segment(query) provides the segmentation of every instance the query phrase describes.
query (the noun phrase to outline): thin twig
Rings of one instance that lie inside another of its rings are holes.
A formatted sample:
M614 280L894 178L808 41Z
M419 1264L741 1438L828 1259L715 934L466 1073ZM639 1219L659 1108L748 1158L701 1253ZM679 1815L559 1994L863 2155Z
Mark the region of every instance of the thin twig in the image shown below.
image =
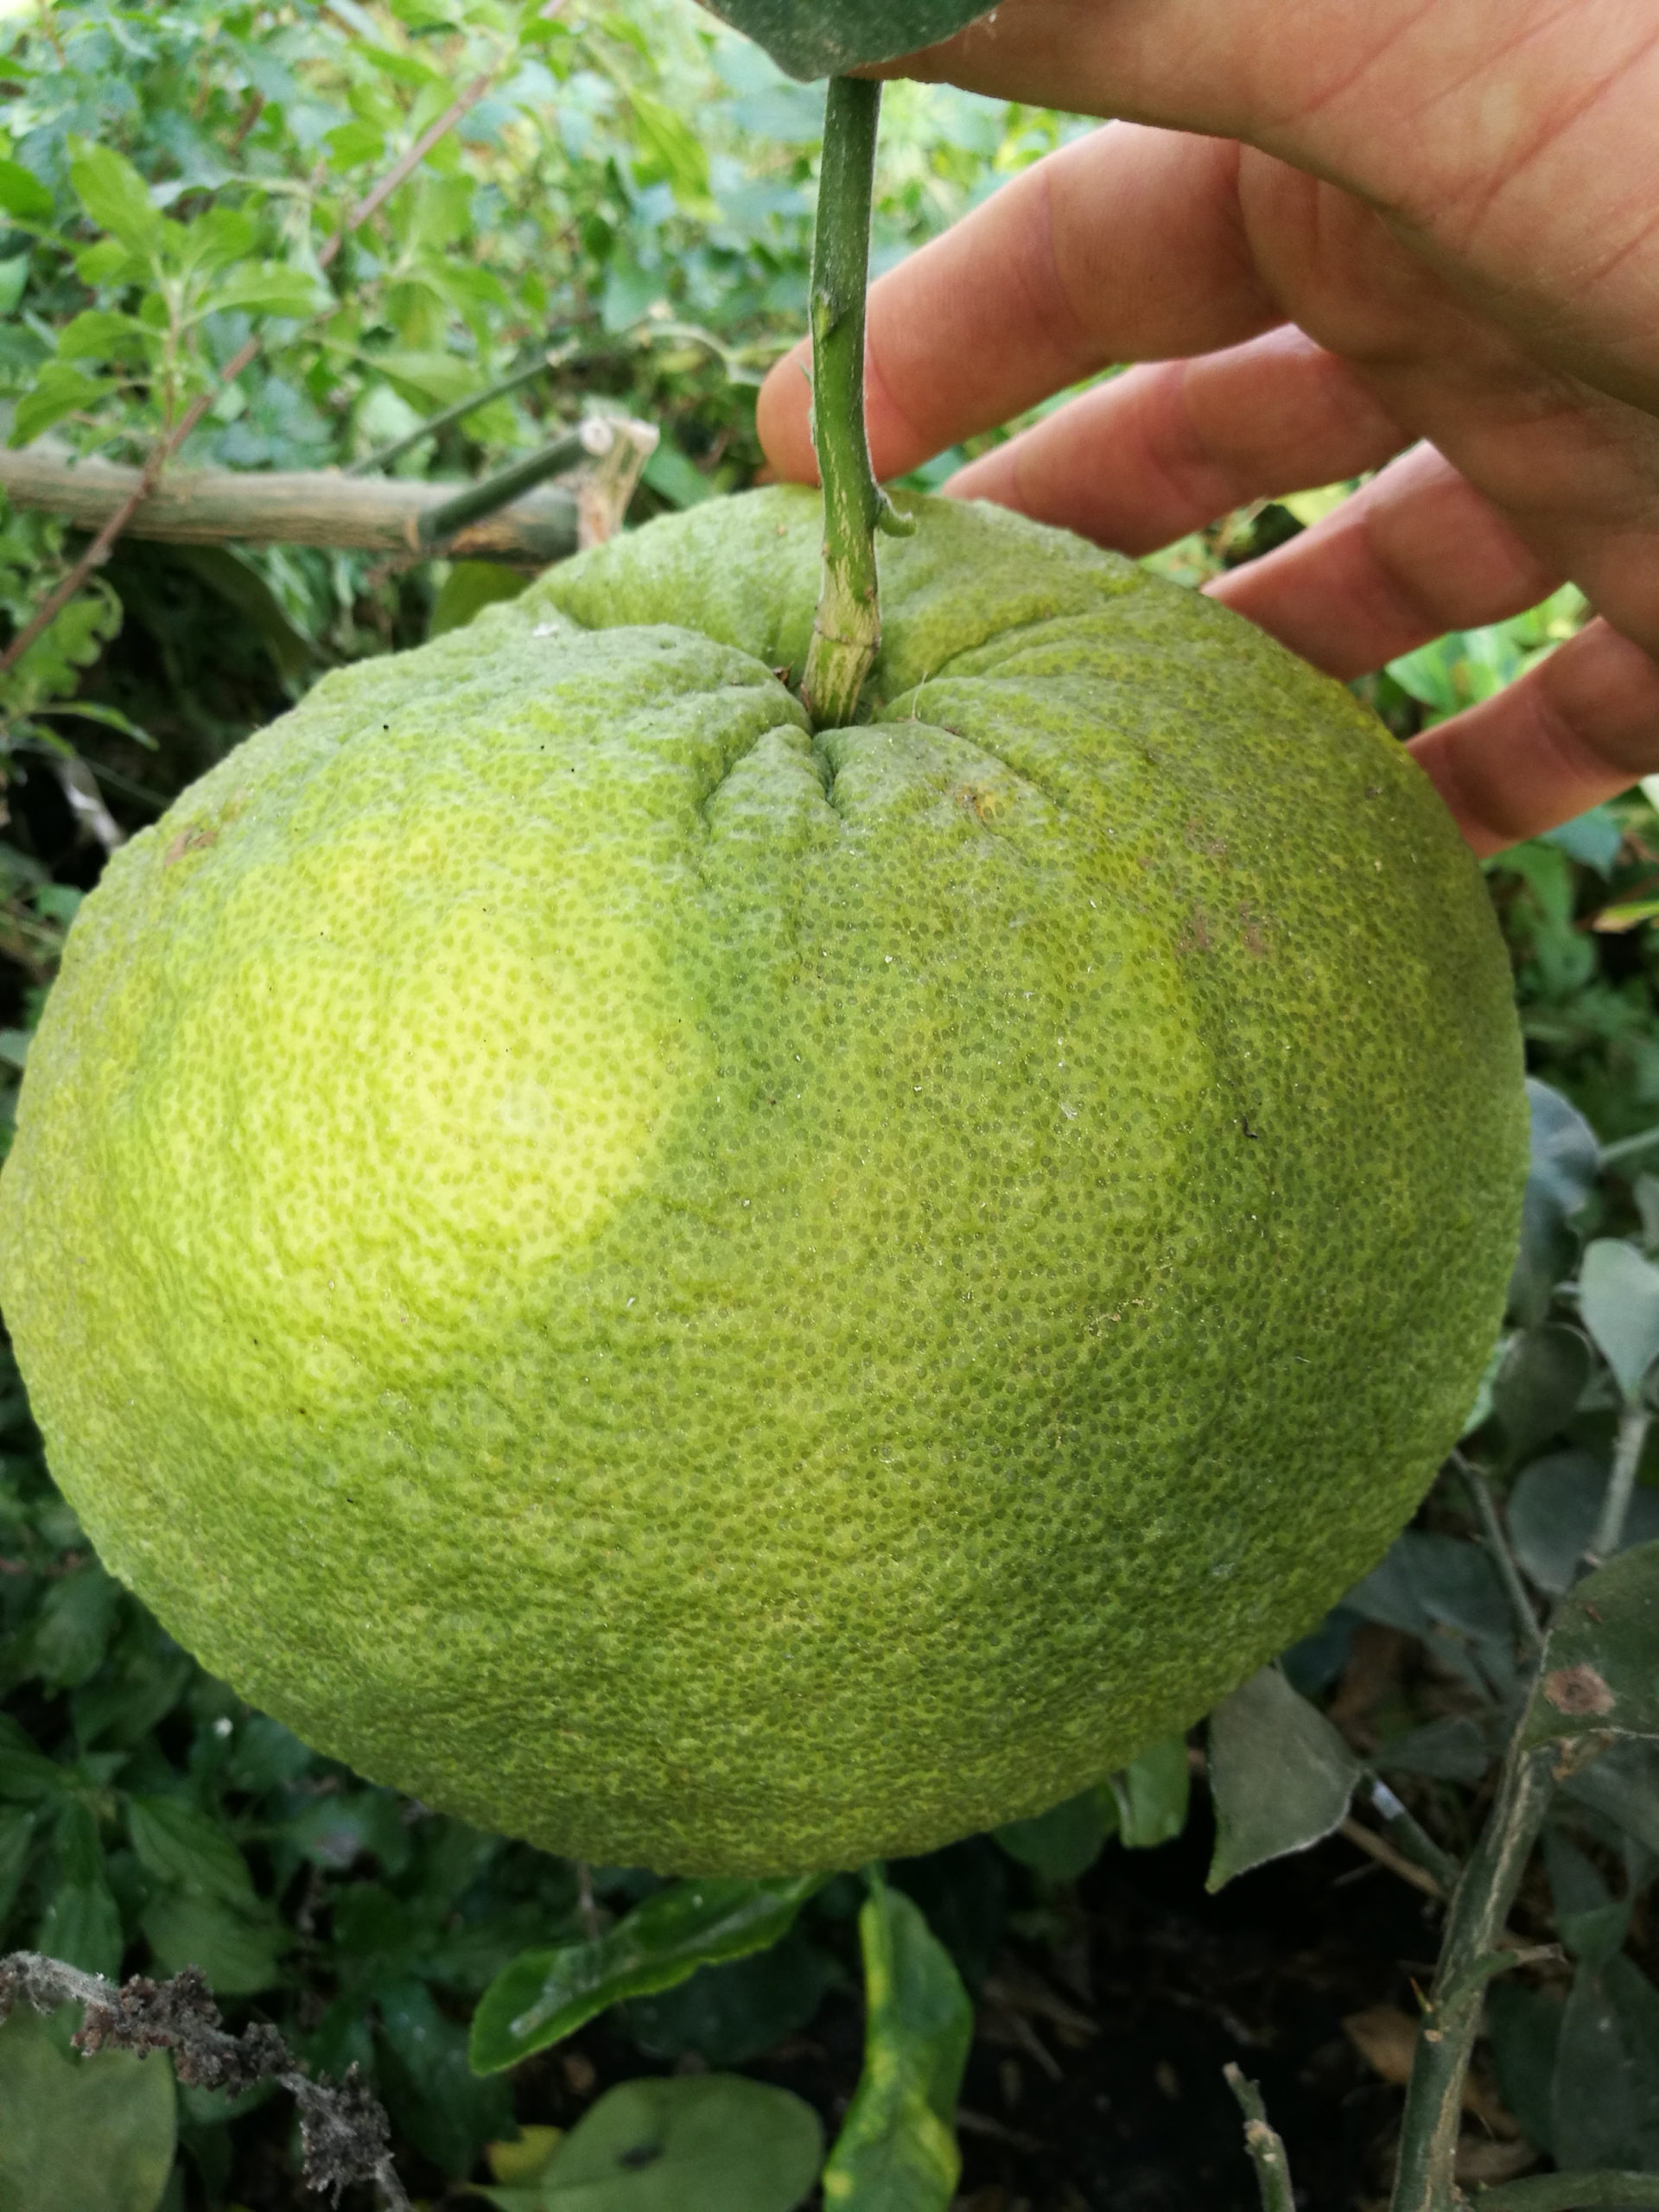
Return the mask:
M1604 1168L1621 1163L1659 1145L1659 1128L1654 1128L1601 1147L1599 1154L1599 1166Z
M320 251L317 264L324 269L330 265L354 231L360 227L422 162L427 155L483 97L495 79L498 67L480 73L442 113L434 120L379 181L346 214L339 230Z
M163 429L145 461L130 498L110 516L96 537L40 607L0 653L0 677L10 671L98 568L105 563L135 512L152 491L163 469L196 428L219 391L230 386L257 357L264 343L263 334L254 334L233 355L213 382L188 405L178 423ZM346 215L338 231L318 253L318 268L327 269L354 231L372 216L439 141L481 98L495 78L493 71L481 73L423 133L385 175Z
M1647 1408L1638 1403L1625 1406L1619 1418L1612 1468L1596 1527L1582 1561L1582 1572L1590 1573L1614 1557L1621 1548L1643 1452L1652 1417Z
M68 2002L85 2006L84 2022L73 2041L87 2056L105 2049L170 2052L176 2077L186 2086L238 2094L262 2081L273 2081L293 2094L299 2107L306 2182L313 2190L339 2194L359 2182L375 2185L386 2212L412 2212L391 2157L387 2116L352 2067L340 2084L314 2081L300 2069L281 2034L270 2024L255 2024L237 2036L224 2031L207 1980L197 1967L187 1967L168 1982L136 1977L122 1986L38 1954L19 1952L0 1960L0 2021L22 2000L45 2014Z
M578 1914L587 1941L597 1943L602 1932L593 1884L591 1866L586 1861L576 1861L575 1866L578 1892Z
M1457 1451L1450 1455L1467 1492L1480 1527L1484 1544L1498 1572L1518 1632L1529 1652L1535 1656L1543 1650L1544 1635L1504 1531L1491 1491L1482 1472Z
M1287 2154L1281 2139L1269 2124L1258 2085L1246 2079L1237 2064L1229 2063L1224 2069L1225 2078L1245 2116L1245 2145L1255 2166L1263 2212L1295 2212L1295 2199Z
M562 358L560 353L550 352L532 364L468 395L423 420L413 430L341 470L342 477L355 478L383 472L415 447L496 400L507 396L547 373Z
M1339 1824L1338 1834L1361 1851L1431 1898L1444 1902L1447 1892L1427 1870L1413 1863L1382 1838L1349 1816Z
M1591 2208L1621 2206L1652 2208L1659 2205L1659 2174L1612 2171L1541 2175L1480 2190L1472 2200L1474 2212L1591 2212Z
M1451 1897L1464 1871L1460 1862L1435 1842L1384 1781L1374 1775L1370 1781L1370 1802L1383 1823L1387 1835L1400 1853L1433 1878L1446 1897Z

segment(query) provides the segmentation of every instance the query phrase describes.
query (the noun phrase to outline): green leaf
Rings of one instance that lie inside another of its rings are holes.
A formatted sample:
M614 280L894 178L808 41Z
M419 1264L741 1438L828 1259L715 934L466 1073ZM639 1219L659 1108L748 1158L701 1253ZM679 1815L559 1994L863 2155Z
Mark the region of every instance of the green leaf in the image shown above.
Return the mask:
M868 1996L864 2065L855 2096L822 2177L825 2212L946 2212L961 2169L953 2126L956 2102L974 2030L972 2008L954 1965L914 1903L872 1870L871 1893L859 1916Z
M1444 1716L1383 1741L1377 1751L1376 1763L1383 1771L1416 1774L1439 1779L1459 1781L1471 1785L1480 1781L1498 1752L1489 1731L1471 1714Z
M407 1863L411 1845L398 1800L389 1790L366 1789L321 1796L287 1826L286 1840L314 1864L334 1872L347 1869L365 1855L372 1855L387 1875L397 1875Z
M1659 1745L1643 1738L1627 1738L1614 1744L1584 1767L1569 1774L1560 1784L1565 1796L1602 1815L1659 1859Z
M1618 1954L1629 1933L1632 1910L1632 1899L1616 1900L1599 1868L1560 1827L1549 1826L1542 1834L1542 1853L1549 1881L1556 1929L1565 1947L1575 1958L1597 1967Z
M65 1768L39 1751L15 1719L0 1713L0 1798L35 1803L56 1797L69 1784L70 1777Z
M273 1986L280 1976L280 1961L291 1939L273 1914L260 1906L239 1911L208 1894L175 1888L150 1899L142 1912L138 1926L151 1948L153 1969L163 1977L172 1976L188 1965L199 1967L219 1997L250 1995Z
M1593 1129L1572 1103L1544 1083L1529 1077L1527 1086L1531 1120L1529 1173L1523 1199L1522 1242L1508 1295L1511 1310L1524 1322L1542 1320L1556 1282L1569 1271L1578 1246L1573 1224L1595 1185L1599 1169L1599 1147Z
M35 714L57 715L91 721L118 730L148 751L158 750L158 741L119 709L101 702L86 700L74 700L50 706L38 705L32 710Z
M1191 1775L1186 1740L1184 1734L1154 1745L1110 1779L1119 1813L1118 1834L1124 1847L1132 1849L1154 1848L1178 1837L1185 1829L1189 1805Z
M89 1679L102 1661L116 1623L121 1594L120 1587L95 1560L88 1560L49 1585L37 1607L5 1658L4 1673L10 1680L37 1679L53 1690L73 1688Z
M526 589L531 579L519 571L492 562L454 562L438 592L429 623L429 638L467 626L486 606L516 598Z
M709 176L707 153L685 118L668 105L636 88L629 90L629 103L644 160L638 165L640 182L667 181L682 207L691 213L713 212L709 198Z
M1549 1633L1540 1673L1522 1719L1522 1741L1530 1748L1553 1742L1583 1745L1589 1753L1620 1738L1659 1738L1659 1541L1627 1551L1579 1583L1563 1600Z
M675 2059L694 2050L715 2068L744 2064L769 2050L785 2037L805 2030L816 2013L832 1975L829 1962L797 1927L768 1948L733 1961L703 1967L675 1988L630 2001L625 2012L629 2036L639 2048L651 2056Z
M986 12L979 0L707 0L713 11L762 46L785 70L803 81L847 72L859 66L905 55L945 38Z
M1526 1986L1516 1976L1495 1979L1487 1995L1488 2029L1502 2098L1529 2140L1553 2153L1551 2091L1564 2008L1550 1993Z
M148 186L135 167L111 147L89 147L69 166L70 184L85 213L98 228L118 239L131 251L150 258L158 251L163 237L162 217L151 200Z
M1541 834L1547 842L1555 845L1606 879L1611 876L1624 841L1624 828L1611 809L1603 804Z
M719 488L676 444L666 439L661 442L647 460L641 475L649 487L677 508L683 509L718 496Z
M325 134L324 142L330 150L333 168L341 173L370 162L380 163L385 146L384 134L372 124L353 118Z
M1522 1464L1566 1427L1591 1376L1593 1363L1588 1343L1578 1330L1554 1325L1521 1330L1512 1338L1492 1386L1492 1408L1503 1427L1510 1464Z
M404 397L418 402L435 401L442 406L451 405L480 388L480 378L477 364L454 354L411 349L391 349L366 358L369 365L383 373Z
M1038 1815L1002 1824L995 1831L995 1840L1010 1856L1052 1881L1074 1880L1091 1866L1118 1823L1118 1806L1109 1784L1101 1783Z
M1592 1240L1585 1251L1580 1277L1580 1310L1585 1325L1608 1362L1627 1402L1634 1402L1640 1395L1643 1378L1659 1353L1659 1270L1632 1245L1620 1239L1605 1238Z
M1209 1722L1209 1772L1217 1825L1216 1846L1207 1886L1212 1891L1259 1864L1310 1847L1333 1832L1346 1814L1360 1765L1331 1723L1272 1666L1263 1669L1214 1710Z
M17 309L27 285L31 257L28 251L0 261L0 318L10 317Z
M696 1879L678 1883L654 1894L597 1940L524 1953L491 1983L472 2023L472 2064L480 2073L494 2072L560 2039L615 2002L671 1987L704 1966L764 1948L787 1932L801 1906L827 1877L810 1876L766 1880Z
M1564 2169L1625 2164L1643 2171L1659 2163L1659 1993L1629 1957L1613 1956L1597 1965L1586 1961L1578 1969L1560 2024L1551 2098L1550 2133L1553 2153Z
M0 2203L7 2212L156 2212L173 2170L176 2138L176 2099L171 2068L166 2056L106 2051L86 2056L61 2050L52 2024L22 2004L0 2027Z
M85 283L94 288L134 280L143 271L144 263L117 238L103 238L79 251L75 257L76 271Z
M238 311L255 315L268 315L303 321L327 311L334 304L333 296L325 286L302 270L270 264L235 276L197 300L194 311L196 315Z
M279 674L290 681L300 681L315 667L321 653L316 642L297 626L255 563L232 547L217 545L175 547L171 558L188 569L236 612L260 639Z
M241 210L213 207L194 219L188 228L183 259L185 267L200 276L249 257L253 252L258 238L258 226L251 215Z
M142 346L148 334L137 318L111 310L95 308L82 311L64 326L58 334L57 350L60 359L105 360L132 353L136 342Z
M133 1796L127 1800L128 1830L136 1853L145 1872L159 1881L191 1887L205 1896L238 1905L251 1903L256 1896L245 1858L222 1827L178 1797Z
M0 160L0 211L24 222L49 222L53 213L53 193L23 165L8 158Z
M31 389L17 402L7 443L14 449L24 447L68 415L89 407L116 386L111 379L92 378L69 364L54 359L43 364Z
M485 2143L512 2132L514 2104L509 2084L499 2079L481 2080L468 2068L467 2028L442 2013L423 1982L408 1978L378 1992L380 2032L378 2069L389 2094L396 2123L422 2153L454 2180L465 2177Z
M23 1808L0 1808L0 1938L3 1937L6 1924L16 1901L33 1849L37 1827L37 1815ZM7 1948L0 1940L0 1952Z
M224 1778L227 1786L258 1794L297 1779L312 1763L313 1754L296 1736L269 1716L253 1713L238 1732Z
M96 1814L83 1799L65 1802L58 1817L59 1878L35 1932L34 1948L51 1957L111 1979L118 1975L123 1948L121 1917L106 1878Z
M1382 1564L1346 1595L1344 1604L1367 1618L1424 1638L1436 1652L1477 1688L1505 1687L1515 1674L1513 1632L1507 1603L1493 1563L1484 1551L1467 1541L1438 1532L1408 1529L1395 1541Z
M537 2181L528 2188L479 2190L505 2212L791 2212L811 2190L823 2155L822 2126L813 2109L789 2091L728 2075L630 2081L608 2090L563 2141Z
M1525 1468L1512 1487L1506 1506L1506 1519L1515 1553L1527 1573L1540 1588L1560 1596L1570 1588L1598 1525L1609 1478L1607 1463L1586 1451L1568 1451L1538 1459ZM1659 1539L1659 1493L1639 1485L1631 1498L1620 1550Z

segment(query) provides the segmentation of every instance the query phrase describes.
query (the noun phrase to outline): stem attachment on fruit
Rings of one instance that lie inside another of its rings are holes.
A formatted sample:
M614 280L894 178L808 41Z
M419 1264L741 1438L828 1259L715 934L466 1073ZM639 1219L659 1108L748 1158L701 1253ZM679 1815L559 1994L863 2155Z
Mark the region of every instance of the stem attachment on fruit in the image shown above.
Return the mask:
M863 404L864 341L871 204L880 86L876 82L836 76L828 85L810 295L813 361L813 434L823 486L824 524L820 593L800 694L816 728L849 723L880 640L880 620L874 533L908 534L914 524L897 512L876 481L869 455Z

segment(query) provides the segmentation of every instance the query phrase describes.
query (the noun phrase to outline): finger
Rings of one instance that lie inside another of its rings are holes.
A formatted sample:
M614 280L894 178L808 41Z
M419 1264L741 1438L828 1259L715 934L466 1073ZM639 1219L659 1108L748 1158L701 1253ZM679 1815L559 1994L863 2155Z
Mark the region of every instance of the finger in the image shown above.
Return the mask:
M1473 850L1483 856L1557 825L1628 789L1639 777L1659 769L1659 666L1648 654L1598 619L1508 689L1413 741L1409 750L1434 782Z
M1324 485L1376 468L1411 442L1353 371L1294 328L1281 328L1243 345L1190 360L1138 367L1091 391L958 472L945 487L951 497L985 499L1135 556L1162 546L1254 499Z
M1207 590L1315 664L1344 679L1371 671L1447 631L1474 627L1516 615L1543 599L1563 581L1563 573L1532 548L1499 510L1472 487L1430 446L1420 445L1398 459L1325 518L1280 549L1215 581Z
M1292 321L1357 370L1389 416L1440 453L1557 575L1570 575L1614 626L1649 651L1659 650L1659 421L1654 414L1546 365L1498 323L1471 313L1433 273L1405 252L1357 201L1249 151L1240 160L1240 205L1258 268Z
M1238 217L1236 148L1224 143L1113 124L1036 163L963 221L879 281L869 294L865 410L877 474L898 475L966 436L994 427L1116 361L1183 357L1236 344L1282 320L1255 271ZM760 395L757 427L769 461L784 478L817 480L809 432L808 342L775 365Z
M1031 103L1240 139L1344 187L1378 210L1469 296L1564 365L1644 405L1659 397L1659 352L1650 309L1659 254L1653 219L1659 148L1647 123L1659 92L1659 48L1650 10L1620 0L1007 0L951 39L884 69Z

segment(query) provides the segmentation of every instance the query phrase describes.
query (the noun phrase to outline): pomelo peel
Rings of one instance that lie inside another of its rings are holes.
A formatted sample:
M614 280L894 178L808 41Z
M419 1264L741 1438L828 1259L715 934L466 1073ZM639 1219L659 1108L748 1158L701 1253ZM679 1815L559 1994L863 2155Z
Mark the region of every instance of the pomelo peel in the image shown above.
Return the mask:
M1352 699L1228 613L1062 534L987 508L922 500L917 535L883 544L884 641L858 726L813 736L779 671L800 671L817 588L818 502L782 488L715 503L608 543L421 651L343 671L215 768L116 857L79 917L31 1058L0 1201L0 1292L55 1473L106 1561L207 1665L320 1748L442 1808L575 1856L676 1872L773 1872L857 1865L1045 1809L1185 1723L1310 1624L1382 1552L1455 1438L1498 1326L1526 1165L1526 1117L1507 963L1477 868L1425 778Z

